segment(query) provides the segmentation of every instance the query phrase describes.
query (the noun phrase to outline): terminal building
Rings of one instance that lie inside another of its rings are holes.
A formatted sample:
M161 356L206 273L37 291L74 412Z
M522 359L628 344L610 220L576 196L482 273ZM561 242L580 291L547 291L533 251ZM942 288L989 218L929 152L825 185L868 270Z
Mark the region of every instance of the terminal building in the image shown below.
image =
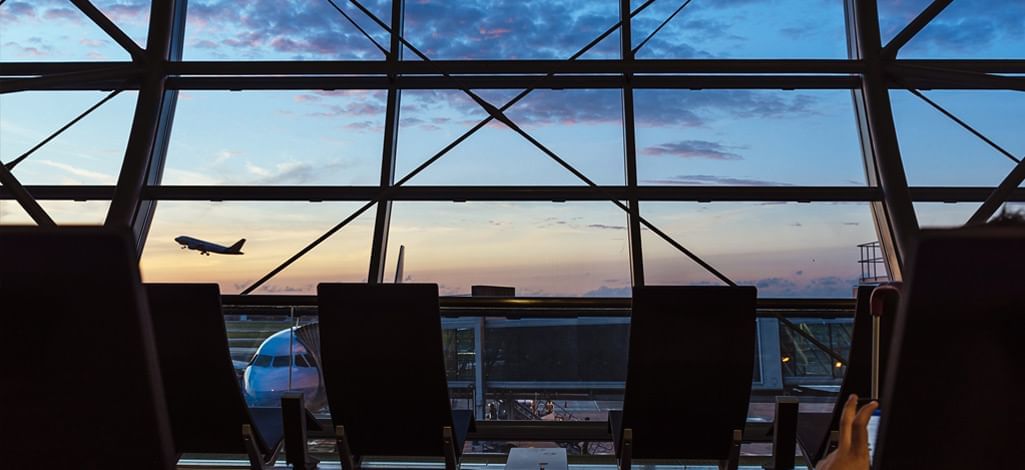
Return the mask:
M0 468L214 468L809 469L1020 468L1025 418L1021 312L1025 302L1025 3L1012 0L281 0L0 0L0 351L16 363L0 386ZM843 418L850 395L880 405L851 422Z

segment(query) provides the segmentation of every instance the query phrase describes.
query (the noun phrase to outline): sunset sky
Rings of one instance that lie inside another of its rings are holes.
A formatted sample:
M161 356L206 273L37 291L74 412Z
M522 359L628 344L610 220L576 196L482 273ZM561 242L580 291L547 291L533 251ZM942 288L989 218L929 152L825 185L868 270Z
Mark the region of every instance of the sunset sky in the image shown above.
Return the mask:
M644 185L864 186L866 182L849 91L638 90L635 105L639 181ZM466 294L472 284L510 285L521 295L629 295L629 259L625 213L609 202L527 203L396 202L393 209L388 266L390 279L399 245L406 245L406 280L441 283L443 294ZM379 180L385 101L384 91L183 91L179 98L163 183L201 185L371 185ZM758 285L763 297L847 297L859 274L857 245L877 238L867 203L654 203L641 203L641 214L738 283ZM362 205L354 202L166 202L159 203L141 264L145 281L218 281L226 293L238 292ZM409 0L406 6L406 38L433 59L565 59L618 20L618 1L467 1ZM842 0L696 0L638 52L638 58L846 58ZM381 60L382 55L324 0L290 1L190 1L184 60ZM617 90L538 90L509 111L509 117L600 185L624 183L621 93ZM989 186L998 184L1014 164L906 91L892 91L891 96L908 182L920 186ZM126 90L13 170L23 184L114 185L123 158L137 93ZM127 60L129 56L67 1L8 1L0 6L0 62ZM411 185L573 185L582 183L504 125L493 123L407 183ZM902 58L1022 58L1025 54L1025 3L1005 0L957 0L902 51ZM486 115L460 91L406 91L401 98L397 177L403 176ZM107 94L99 92L26 92L0 96L0 161L12 160ZM374 213L373 209L268 283L260 292L312 292L319 281L366 279ZM1025 95L1019 92L925 91L932 98L1016 155L1025 156ZM716 283L715 279L647 230L643 247L648 283ZM149 2L130 0L93 1L138 43L145 44ZM102 223L109 202L46 202L41 203L58 223ZM885 42L930 2L926 0L878 0ZM917 204L922 226L957 225L967 219L977 204ZM184 234L227 245L246 237L243 257L204 256L180 250L172 238ZM659 0L633 21L637 43L679 6L679 1ZM618 36L613 35L581 59L618 58ZM0 224L29 221L15 201L1 201ZM384 45L388 35L343 0L337 1ZM499 106L520 90L486 90L479 94ZM367 2L387 22L388 2Z

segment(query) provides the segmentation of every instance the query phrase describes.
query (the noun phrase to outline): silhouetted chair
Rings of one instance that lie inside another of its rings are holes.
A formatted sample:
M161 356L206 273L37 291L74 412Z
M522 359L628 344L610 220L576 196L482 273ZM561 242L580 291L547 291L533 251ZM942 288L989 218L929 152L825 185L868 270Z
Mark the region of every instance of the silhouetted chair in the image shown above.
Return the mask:
M882 416L873 468L880 470L919 468L1021 468L1020 446L1025 440L1025 366L1025 349L1021 340L1025 327L1025 228L985 227L970 230L922 231L904 283L904 294L895 327L881 401Z
M473 425L472 410L451 410L444 360L437 284L319 284L318 289L322 366L327 395L343 467L349 469L357 467L361 458L367 456L433 456L446 458L446 468L455 468L467 434Z
M864 285L857 288L856 305L846 372L832 413L799 413L797 424L797 440L808 463L813 466L826 455L830 448L832 433L838 429L841 415L848 396L853 393L864 399L871 397L872 353L872 299L876 286ZM877 297L877 302L882 299L880 322L880 364L885 366L896 313L898 298L891 296Z
M621 468L630 469L632 459L665 459L718 460L721 467L737 468L739 449L747 414L753 373L756 336L755 303L757 290L753 287L646 286L633 288L628 367L623 410L609 412L610 426Z
M252 468L262 468L273 465L282 444L283 432L281 409L273 407L255 408L248 407L238 381L230 355L219 290L217 284L146 284L152 314L157 347L177 454L190 453L247 453Z
M0 353L6 358L0 390L0 459L4 468L58 468L93 469L122 467L127 468L174 469L174 453L145 293L142 289L134 244L129 234L95 227L64 227L57 229L0 227L0 311L4 312Z

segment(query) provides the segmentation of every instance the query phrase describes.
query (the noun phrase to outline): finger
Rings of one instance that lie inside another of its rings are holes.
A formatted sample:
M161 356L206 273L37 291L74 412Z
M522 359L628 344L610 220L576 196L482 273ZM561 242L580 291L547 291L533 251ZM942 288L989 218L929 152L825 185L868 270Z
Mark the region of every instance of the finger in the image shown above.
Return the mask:
M853 423L852 444L852 449L867 449L868 443L868 436L867 425L873 413L879 406L878 402L873 401L865 405L858 411Z
M839 431L839 436L838 449L844 452L851 448L851 442L852 438L851 431L856 414L857 408L857 402L858 398L856 394L851 394L848 398L844 406L840 422Z

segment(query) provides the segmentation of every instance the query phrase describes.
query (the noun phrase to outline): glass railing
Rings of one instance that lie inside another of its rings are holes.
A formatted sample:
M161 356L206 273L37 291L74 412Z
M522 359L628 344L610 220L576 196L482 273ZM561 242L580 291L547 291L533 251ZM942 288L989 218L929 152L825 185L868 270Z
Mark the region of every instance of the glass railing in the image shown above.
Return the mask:
M578 433L560 441L579 453L598 453L607 446L578 438L602 432L609 409L621 409L624 389L629 328L630 299L490 298L445 297L441 300L443 351L453 408L473 410L478 421L495 424L483 427L490 437L521 435L518 426L531 425ZM840 360L848 355L854 300L761 299L758 311L758 335L749 419L750 423L772 423L776 395L799 395L804 410L828 412L846 369ZM308 408L319 418L330 419L319 368L319 338L315 297L283 296L238 297L224 295L224 311L232 357L249 404L256 406L279 406L281 394L290 390L303 391ZM477 442L477 451L499 451L510 441L488 439Z

